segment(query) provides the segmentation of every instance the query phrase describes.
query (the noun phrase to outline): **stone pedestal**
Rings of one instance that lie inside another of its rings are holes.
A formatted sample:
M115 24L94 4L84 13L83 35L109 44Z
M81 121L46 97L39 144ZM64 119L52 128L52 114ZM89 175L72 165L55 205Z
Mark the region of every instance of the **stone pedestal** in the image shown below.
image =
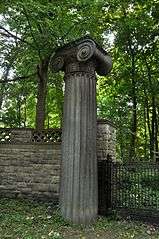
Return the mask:
M65 73L65 89L64 106L63 119L62 142L62 153L61 174L60 197L60 204L61 212L65 219L72 221L74 223L83 224L87 224L92 222L96 219L98 206L97 168L96 147L96 82L95 69L99 75L105 75L111 70L111 60L105 51L100 48L92 39L85 38L67 45L56 52L56 54L52 60L54 71L63 70Z

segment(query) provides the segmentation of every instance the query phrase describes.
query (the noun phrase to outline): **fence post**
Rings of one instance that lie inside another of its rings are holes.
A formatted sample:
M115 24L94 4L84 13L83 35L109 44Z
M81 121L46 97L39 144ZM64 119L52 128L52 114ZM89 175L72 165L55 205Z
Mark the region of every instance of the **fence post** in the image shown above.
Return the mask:
M98 161L98 214L103 215L107 215L109 212L112 206L111 193L111 178L112 162L109 158L108 160L104 160Z

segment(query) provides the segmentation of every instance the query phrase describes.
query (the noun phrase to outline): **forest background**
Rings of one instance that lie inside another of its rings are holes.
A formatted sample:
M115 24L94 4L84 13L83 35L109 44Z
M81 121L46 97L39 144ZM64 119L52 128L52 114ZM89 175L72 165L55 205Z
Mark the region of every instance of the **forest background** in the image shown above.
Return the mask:
M64 87L63 74L51 72L50 60L57 48L69 42L88 35L97 41L111 56L113 60L113 68L110 74L106 77L98 77L97 86L97 113L99 118L105 118L114 122L117 127L117 157L124 161L137 160L154 160L155 156L155 152L159 152L159 130L158 126L159 118L159 0L109 0L105 1L95 0L26 0L4 0L0 2L0 127L31 127L40 130L46 128L61 127L62 117Z

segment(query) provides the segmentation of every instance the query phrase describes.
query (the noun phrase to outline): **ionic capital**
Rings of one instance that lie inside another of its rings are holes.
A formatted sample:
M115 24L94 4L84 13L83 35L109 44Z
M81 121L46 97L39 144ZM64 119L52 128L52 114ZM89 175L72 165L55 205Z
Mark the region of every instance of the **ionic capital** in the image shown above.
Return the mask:
M74 72L86 70L86 71L91 68L92 70L92 64L94 67L94 69L97 73L98 74L103 76L108 74L111 70L112 66L112 62L111 58L104 49L103 49L93 40L90 38L86 37L81 39L80 39L64 46L56 51L55 55L53 56L51 60L52 70L55 72L61 71L70 72Z

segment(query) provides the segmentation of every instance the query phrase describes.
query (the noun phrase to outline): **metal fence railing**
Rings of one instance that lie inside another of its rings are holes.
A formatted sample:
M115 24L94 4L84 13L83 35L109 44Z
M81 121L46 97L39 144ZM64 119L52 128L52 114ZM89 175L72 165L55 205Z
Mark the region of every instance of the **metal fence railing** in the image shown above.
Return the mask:
M155 212L159 217L159 163L149 162L138 162L116 163L108 161L102 161L98 163L98 169L99 201L99 212L104 215L109 209L114 210L133 211L137 213L142 212L142 214L150 212L151 213Z
M112 188L111 187L112 200L112 207L119 208L143 209L150 210L152 209L159 210L159 163L139 162L131 162L133 163L117 164L112 165L112 172L111 176L112 184L111 182Z

